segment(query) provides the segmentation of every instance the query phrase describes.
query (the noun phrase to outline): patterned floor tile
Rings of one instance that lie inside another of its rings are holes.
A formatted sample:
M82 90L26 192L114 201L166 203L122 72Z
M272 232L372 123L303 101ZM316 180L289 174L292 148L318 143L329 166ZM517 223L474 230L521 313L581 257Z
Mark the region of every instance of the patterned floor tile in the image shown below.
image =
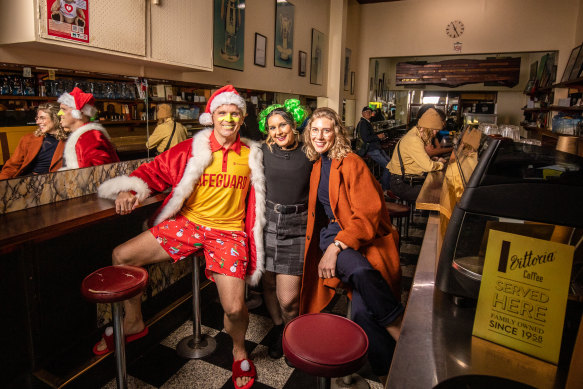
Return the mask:
M171 378L176 372L182 368L187 361L177 355L175 350L159 344L149 350L137 360L129 365L127 370L129 374L155 387L159 387Z
M290 377L294 369L288 366L285 362L284 358L282 358L275 360L269 357L267 353L268 349L266 346L260 345L255 348L255 349L252 355L253 360L257 370L258 377L258 381L274 388L282 388Z
M127 384L128 388L137 389L155 389L157 388L153 386L142 381L137 378L130 375L128 375L127 378ZM117 384L116 379L113 379L101 388L104 389L115 389L117 388Z
M163 389L179 388L204 389L221 389L227 382L231 380L231 371L212 364L202 360L190 360L173 376L160 388Z
M176 330L161 342L161 344L170 348L175 349L178 343L185 337L193 335L193 324L190 319L183 324ZM207 335L213 337L217 335L219 331L205 326L201 326L201 335Z

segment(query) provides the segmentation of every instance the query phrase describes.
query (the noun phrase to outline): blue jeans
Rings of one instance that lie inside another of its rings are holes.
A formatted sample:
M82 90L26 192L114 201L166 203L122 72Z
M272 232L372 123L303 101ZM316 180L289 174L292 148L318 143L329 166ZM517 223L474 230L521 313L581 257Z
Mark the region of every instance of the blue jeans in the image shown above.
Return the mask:
M382 170L381 179L381 185L383 190L388 190L390 187L390 179L391 175L388 169L387 170L387 165L390 160L388 156L383 149L378 149L368 150L367 155L381 166L381 172Z

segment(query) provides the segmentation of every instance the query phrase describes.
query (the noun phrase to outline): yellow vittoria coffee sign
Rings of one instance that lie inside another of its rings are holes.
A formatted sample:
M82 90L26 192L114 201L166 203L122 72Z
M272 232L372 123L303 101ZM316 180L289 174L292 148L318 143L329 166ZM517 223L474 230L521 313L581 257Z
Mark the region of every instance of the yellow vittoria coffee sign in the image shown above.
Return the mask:
M558 362L574 250L573 246L492 230L489 235L479 296L473 330L474 335L553 363Z

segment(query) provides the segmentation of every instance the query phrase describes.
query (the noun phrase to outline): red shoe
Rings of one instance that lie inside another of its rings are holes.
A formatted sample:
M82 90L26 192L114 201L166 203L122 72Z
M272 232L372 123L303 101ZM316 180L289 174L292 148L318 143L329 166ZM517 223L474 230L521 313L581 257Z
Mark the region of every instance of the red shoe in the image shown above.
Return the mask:
M102 337L105 341L107 347L102 350L98 350L99 342L95 344L92 350L94 354L98 356L107 354L111 352L115 351L115 346L113 332L113 327L107 326ZM125 336L125 344L127 344L144 337L149 333L148 327L146 325L143 330L138 333Z
M248 359L244 359L242 360L238 360L233 362L232 371L232 380L235 388L242 389L248 389L252 387L255 381L256 376L256 369L254 365L252 360ZM250 381L246 384L241 387L237 386L236 379L240 377L251 377Z

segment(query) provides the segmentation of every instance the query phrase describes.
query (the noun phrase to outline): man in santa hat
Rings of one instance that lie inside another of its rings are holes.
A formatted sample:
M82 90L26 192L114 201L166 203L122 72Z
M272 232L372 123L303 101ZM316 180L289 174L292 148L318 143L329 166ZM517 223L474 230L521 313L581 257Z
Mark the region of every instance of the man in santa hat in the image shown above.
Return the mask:
M159 155L152 162L142 165L129 176L116 177L102 184L98 192L99 196L115 200L116 213L127 214L152 193L172 189L155 218L154 227L114 249L112 263L138 266L170 260L177 262L202 248L206 262L205 275L216 283L224 313L224 325L233 342L233 382L237 388L250 388L256 378L255 368L246 351L244 341L249 319L245 301L245 280L252 285L257 285L264 269L263 229L264 225L265 189L261 147L258 143L240 138L239 131L246 113L246 102L230 84L214 92L208 102L205 111L199 118L200 123L209 127ZM136 339L148 333L141 315L141 296L125 301L124 332ZM94 347L95 354L107 353L107 343L103 340Z
M58 101L61 109L58 114L61 119L61 125L71 133L66 143L63 155L64 159L64 169L70 169L101 165L120 161L114 147L111 143L109 135L106 130L101 124L89 121L98 112L94 105L95 99L91 93L85 93L76 86L70 93L65 92L59 97Z

